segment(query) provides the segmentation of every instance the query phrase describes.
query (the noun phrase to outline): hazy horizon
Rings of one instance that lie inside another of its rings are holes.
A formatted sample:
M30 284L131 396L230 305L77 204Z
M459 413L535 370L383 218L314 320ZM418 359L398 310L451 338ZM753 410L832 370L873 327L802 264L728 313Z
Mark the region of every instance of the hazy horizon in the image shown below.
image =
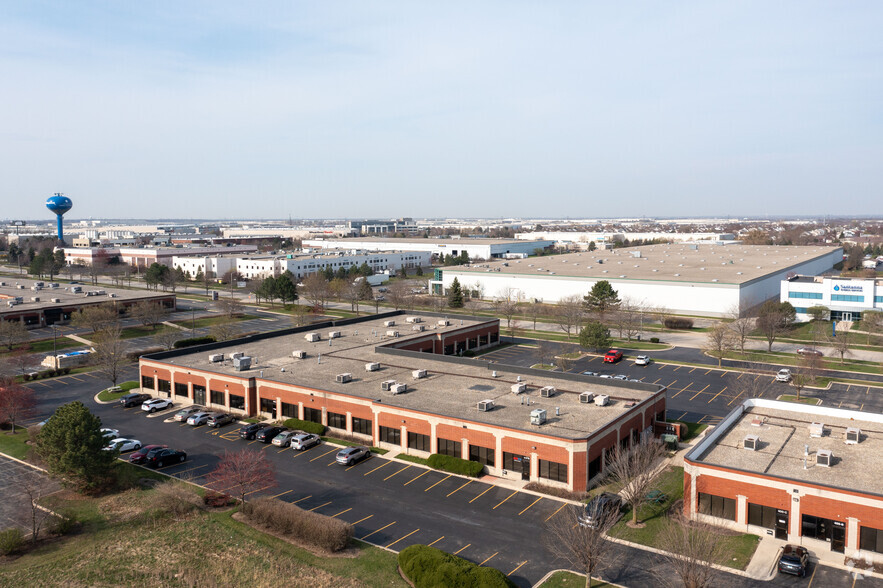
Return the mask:
M783 2L634 4L490 2L429 5L399 2L269 3L258 6L229 3L148 4L3 2L0 6L0 70L4 77L0 188L3 218L52 221L44 200L59 191L74 200L69 218L160 219L462 217L699 217L872 216L881 213L883 138L880 109L883 6L878 3Z

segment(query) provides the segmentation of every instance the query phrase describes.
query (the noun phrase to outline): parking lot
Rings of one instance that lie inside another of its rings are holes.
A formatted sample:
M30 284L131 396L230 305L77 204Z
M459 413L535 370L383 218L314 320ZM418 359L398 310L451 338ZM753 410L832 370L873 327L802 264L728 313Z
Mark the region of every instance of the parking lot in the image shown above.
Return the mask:
M59 484L40 471L0 454L0 503L0 530L15 527L20 528L27 536L32 530L32 511L30 505L31 497L25 492L25 488L31 488L35 498L46 495L59 489Z

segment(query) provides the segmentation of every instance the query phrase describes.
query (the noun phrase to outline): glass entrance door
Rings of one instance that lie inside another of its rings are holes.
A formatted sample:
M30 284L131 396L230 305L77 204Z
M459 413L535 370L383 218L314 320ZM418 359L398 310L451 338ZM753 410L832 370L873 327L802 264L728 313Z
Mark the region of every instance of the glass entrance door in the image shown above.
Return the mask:
M788 534L788 526L789 512L786 510L777 509L775 521L775 539L787 540Z
M522 480L530 480L530 457L522 457L521 462L522 471L521 469L522 476Z
M844 321L852 321L853 319L853 313L851 312L847 312L843 311L845 312L841 312L841 320Z
M831 550L835 552L844 553L845 549L845 524L841 522L835 521L832 528L832 533Z

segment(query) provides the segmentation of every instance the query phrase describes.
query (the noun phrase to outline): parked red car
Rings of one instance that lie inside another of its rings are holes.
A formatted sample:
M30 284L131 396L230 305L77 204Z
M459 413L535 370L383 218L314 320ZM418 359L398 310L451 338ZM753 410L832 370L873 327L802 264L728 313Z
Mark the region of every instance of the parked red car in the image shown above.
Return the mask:
M610 349L605 355L603 359L604 363L615 363L619 361L624 357L621 351L616 349Z
M154 449L158 449L167 448L167 445L153 444L144 446L140 449L129 455L129 459L131 463L140 464L147 462L147 455L150 451Z

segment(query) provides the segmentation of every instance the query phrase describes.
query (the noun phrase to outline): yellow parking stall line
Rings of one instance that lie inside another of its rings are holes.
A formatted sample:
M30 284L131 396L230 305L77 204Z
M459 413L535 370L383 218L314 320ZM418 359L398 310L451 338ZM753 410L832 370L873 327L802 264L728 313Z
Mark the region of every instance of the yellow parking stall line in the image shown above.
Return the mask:
M296 458L311 452L314 451L314 448L310 448L310 449L299 451L294 455L294 458Z
M428 545L428 546L432 546L440 541L446 537L444 536L442 536L440 537Z
M726 387L724 387L720 392L715 395L712 399L707 402L710 403L713 401L728 388Z
M741 378L744 373L745 372L740 372L738 376L736 378L737 380Z
M862 403L859 410L862 411L863 409L864 403Z
M538 497L537 499L524 509L520 512L519 511L518 516L522 515L522 514L528 510L538 502L543 499L541 498L543 497Z
M395 521L387 525L378 529L371 533L360 538L363 540L370 536L379 532L395 524L397 522Z
M369 515L353 523L350 524L353 526L354 526L368 519L373 517L373 515Z
M445 497L449 497L460 490L461 489L472 483L472 480L469 480L458 488L447 495Z
M258 442L260 441L256 439L251 441L247 444L250 445Z
M706 385L706 387L699 391L692 397L691 397L690 401L692 401L706 389L711 385L709 384L710 385Z
M314 511L320 508L332 503L332 501L330 501L325 503L324 503L313 508L309 509L309 511Z
M704 375L708 375L713 371L714 371L713 369L709 369Z
M491 509L495 509L500 506L508 500L513 496L519 492L516 489L513 493L508 496L503 500Z
M742 395L743 391L740 391L739 394L730 401L727 406L729 406L734 402Z
M278 451L277 453L281 453L290 449L290 446L288 446Z
M381 465L375 468L364 474L364 476L366 476L394 462L390 461L386 461L388 462L385 462Z
M272 485L269 485L249 492L245 494L248 495L258 492L259 492L266 489L270 487L272 487Z
M473 502L495 487L495 485L492 485L489 487L483 492L468 502L472 503Z
M811 588L814 577L817 570L819 566L817 565L815 566L813 566L813 572L812 574L808 585L807 588Z
M698 369L697 367L693 367L688 373L688 374L692 374L692 372L696 370L697 369Z
M567 503L563 503L558 509L546 518L544 522L546 522L556 515L561 510L567 505Z
M206 464L204 465L198 466L185 470L179 472L175 472L175 475L179 475L188 472L192 471L206 467L210 464Z
M524 560L526 561L522 562L515 568L510 572L507 575L507 577L510 576L519 570L521 567L527 563L527 560Z
M500 552L495 552L494 554L487 558L479 564L479 567L483 566L483 565L489 561L499 553Z
M405 483L404 486L408 485L424 475L428 474L428 473L433 470L427 470L420 474L416 477Z
M679 380L675 380L671 382L667 387L670 388Z
M70 385L69 384L64 378L56 378L55 381L66 385Z
M453 554L453 555L457 555L472 545L470 544L472 543L468 544Z
M721 378L728 374L730 372L724 371L726 370L721 370L720 375Z
M294 491L292 489L273 496L270 498L277 498Z
M48 385L42 382L31 382L31 384L36 384L45 387L49 387Z
M338 450L339 449L335 448L314 458L310 460L311 462L319 459L333 452L338 451Z
M653 384L656 384L662 379L661 378L657 379L654 383L653 381Z
M374 457L373 454L368 453L370 454L365 458L354 463L351 466L347 467L345 471L348 471L360 465L369 461ZM333 465L336 461L329 465Z
M401 538L395 541L394 541L386 546L387 549L391 548L391 546L409 537L420 530L421 529L415 529L415 530Z
M842 406L843 402L843 401L842 399L838 405L838 409L839 408Z
M437 482L431 486L425 489L424 491L427 492L439 484L451 477L452 474L449 474L449 475L442 479Z
M397 471L393 474L384 478L384 482L385 481L408 469L412 467L412 465L408 465L403 468Z
M292 504L298 504L298 503L306 500L312 497L312 495L309 495L305 497L296 501L292 502Z
M676 366L673 370L673 372L675 372L682 367L684 367L679 365L680 366Z
M336 518L336 517L346 513L347 512L353 509L351 508L347 508L347 509L336 514L331 516L330 518Z

